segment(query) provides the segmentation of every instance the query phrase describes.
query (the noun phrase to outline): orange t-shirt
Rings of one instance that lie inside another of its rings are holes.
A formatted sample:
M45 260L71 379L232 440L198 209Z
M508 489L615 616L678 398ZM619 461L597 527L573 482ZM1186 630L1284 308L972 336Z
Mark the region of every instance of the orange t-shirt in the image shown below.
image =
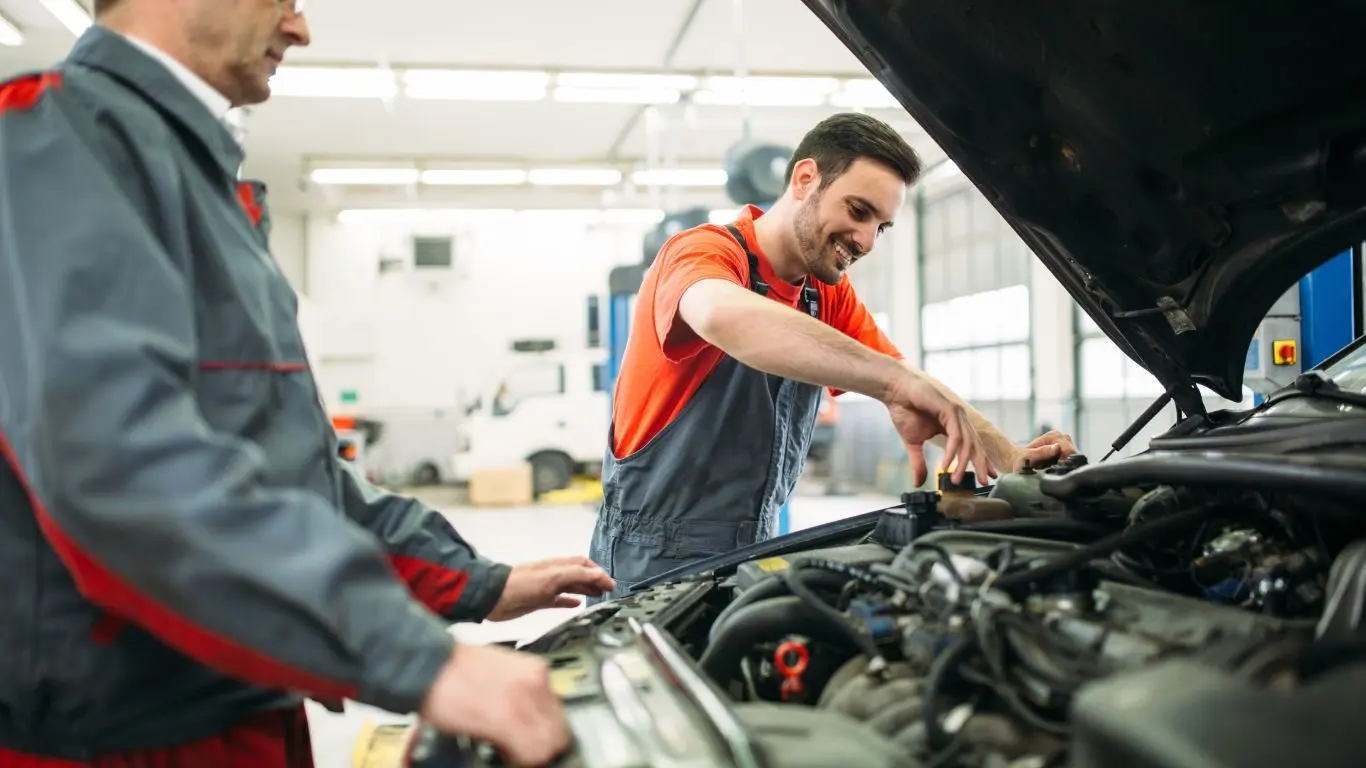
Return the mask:
M675 235L663 247L642 280L614 397L614 455L619 459L638 451L675 418L724 357L724 352L701 339L677 316L680 299L688 288L703 279L724 279L750 289L749 268L743 249L722 226L705 225ZM899 359L904 356L882 332L855 293L846 274L835 287L812 281L819 291L821 320L869 347ZM799 310L801 286L777 278L758 246L753 220L763 214L759 208L749 205L734 224L757 256L760 277L771 286L768 297Z

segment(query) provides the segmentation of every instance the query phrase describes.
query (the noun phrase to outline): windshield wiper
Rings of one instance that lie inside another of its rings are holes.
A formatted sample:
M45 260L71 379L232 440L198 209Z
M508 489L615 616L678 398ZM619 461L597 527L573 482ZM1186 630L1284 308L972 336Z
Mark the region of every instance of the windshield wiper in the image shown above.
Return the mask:
M1291 385L1291 389L1282 391L1270 397L1258 408L1254 409L1254 413L1288 399L1301 398L1309 398L1366 408L1366 394L1342 389L1338 384L1318 371L1310 371L1299 375Z

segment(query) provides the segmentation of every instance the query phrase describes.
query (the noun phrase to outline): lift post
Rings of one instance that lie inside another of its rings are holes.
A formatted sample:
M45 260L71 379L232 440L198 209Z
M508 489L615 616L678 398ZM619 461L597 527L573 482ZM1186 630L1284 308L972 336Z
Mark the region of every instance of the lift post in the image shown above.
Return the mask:
M1298 285L1301 320L1301 361L1306 370L1315 367L1352 341L1356 336L1361 334L1362 308L1359 298L1360 288L1360 247L1339 254L1303 278Z
M608 401L610 408L615 392L615 387L625 353L629 335L635 299L642 283L646 265L634 264L614 268L609 274L609 294L607 343L608 347L608 362L606 388L609 395Z

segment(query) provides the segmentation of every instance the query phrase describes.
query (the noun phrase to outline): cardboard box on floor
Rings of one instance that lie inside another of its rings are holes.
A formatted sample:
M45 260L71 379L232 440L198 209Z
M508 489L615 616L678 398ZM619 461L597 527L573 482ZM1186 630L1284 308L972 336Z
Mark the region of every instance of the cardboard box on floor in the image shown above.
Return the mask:
M531 505L534 501L532 471L530 463L524 463L514 467L480 470L472 473L468 485L469 505L476 507L520 506Z
M352 763L353 768L402 768L405 761L405 754L412 729L408 724L386 724L377 726L367 718L353 750Z

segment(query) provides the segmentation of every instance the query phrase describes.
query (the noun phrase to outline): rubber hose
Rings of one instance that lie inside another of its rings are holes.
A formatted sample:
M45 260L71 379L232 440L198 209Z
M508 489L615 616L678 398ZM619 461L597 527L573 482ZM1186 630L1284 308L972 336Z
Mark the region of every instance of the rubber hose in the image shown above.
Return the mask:
M1006 591L1031 584L1068 571L1099 557L1105 557L1115 551L1198 522L1214 514L1214 509L1202 507L1174 514L1132 527L1061 556L1038 567L1005 575L995 582L994 587Z
M1111 463L1089 465L1061 475L1044 475L1040 480L1040 491L1052 497L1063 499L1091 492L1147 483L1158 484L1274 490L1329 497L1349 501L1359 501L1366 493L1366 465L1358 459L1343 462L1338 467L1325 456L1306 457L1302 456L1179 453L1175 454L1146 454Z
M821 573L816 568L829 567L829 563L793 567L786 572L786 580L790 590L818 612L823 614L835 625L842 629L846 637L856 645L870 660L880 672L885 664L872 638L845 619L844 615L831 606L817 595L806 582L806 577L813 577ZM848 565L838 569L841 564L836 564L836 572L849 570ZM869 575L871 581L876 582L876 578Z
M801 634L814 640L837 644L852 644L849 635L849 628L796 596L783 596L766 600L737 611L714 642L710 644L699 660L699 667L712 679L721 683L728 681L739 665L741 658L761 642L775 640L790 634Z
M1005 535L1023 534L1039 538L1050 538L1068 541L1090 541L1110 533L1114 529L1087 522L1068 519L1014 519L986 522L959 526L951 530Z
M738 611L751 604L775 597L792 594L782 573L761 579L744 591L722 610L713 623L709 635L709 642L714 642L722 629ZM815 585L822 588L839 589L851 579L847 576L830 572L822 572Z
M1150 440L1150 449L1156 451L1201 451L1251 449L1273 450L1279 452L1295 452L1319 448L1366 443L1366 417L1345 416L1326 420L1332 423L1325 424L1318 420L1311 424L1259 428L1254 430L1231 428L1221 434L1211 434L1195 437L1155 437Z

